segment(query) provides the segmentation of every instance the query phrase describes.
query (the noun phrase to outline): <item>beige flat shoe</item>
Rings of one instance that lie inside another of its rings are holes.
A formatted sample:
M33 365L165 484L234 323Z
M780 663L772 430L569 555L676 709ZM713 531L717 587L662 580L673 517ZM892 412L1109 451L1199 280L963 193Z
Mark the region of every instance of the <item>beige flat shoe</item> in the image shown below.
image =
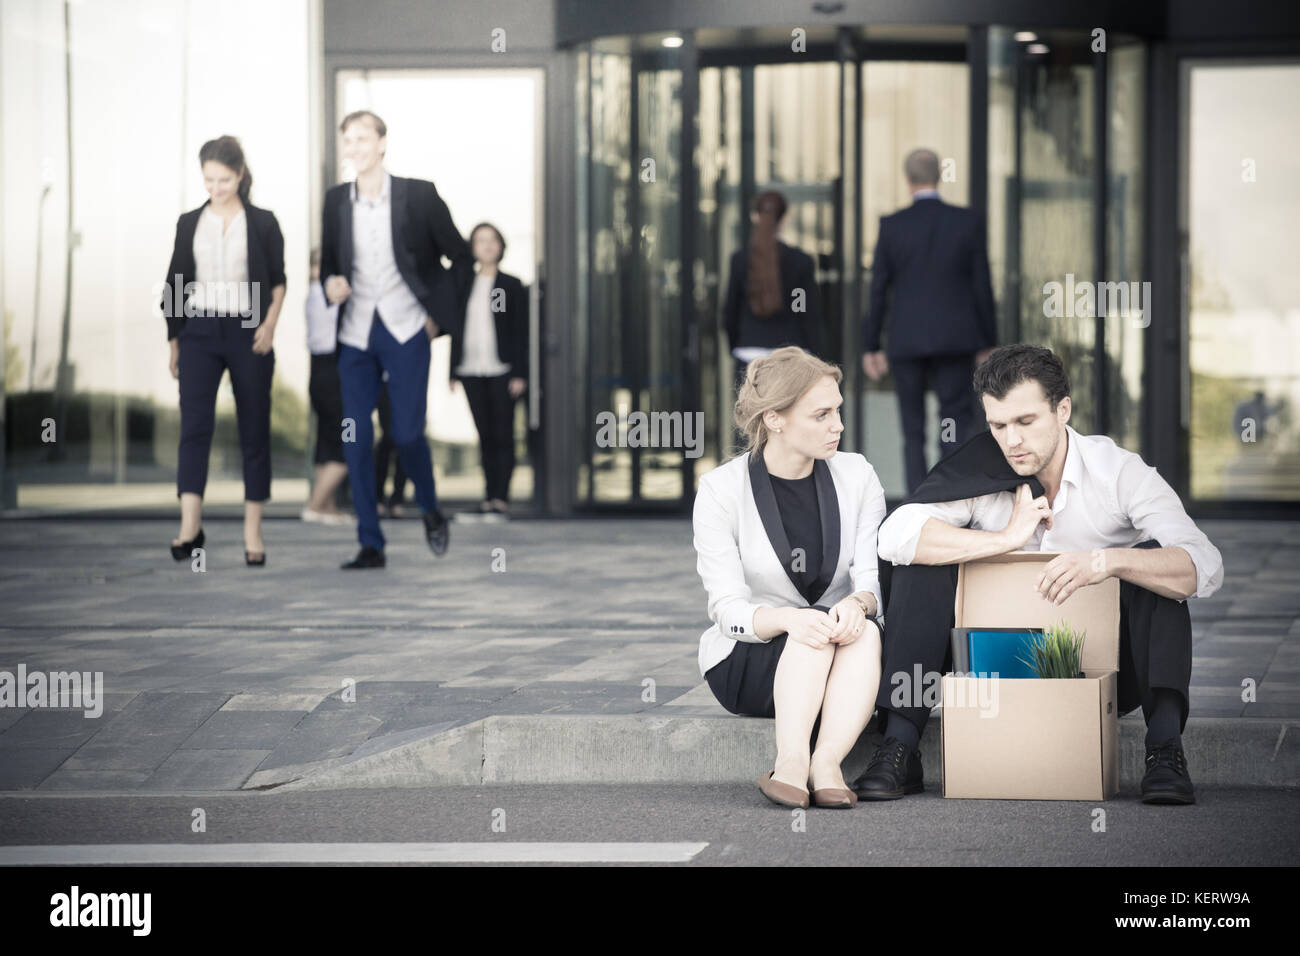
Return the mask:
M810 804L809 794L804 790L773 779L773 772L769 772L758 780L757 785L760 790L771 802L783 806L795 808L807 809Z
M856 794L851 790L835 788L824 788L811 791L811 803L818 807L828 808L847 809L854 807L858 801Z

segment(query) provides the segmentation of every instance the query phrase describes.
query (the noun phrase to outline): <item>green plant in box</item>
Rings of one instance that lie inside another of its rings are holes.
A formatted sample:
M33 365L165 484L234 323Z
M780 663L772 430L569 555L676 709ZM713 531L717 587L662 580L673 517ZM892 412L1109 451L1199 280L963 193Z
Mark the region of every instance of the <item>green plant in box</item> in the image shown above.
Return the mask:
M1032 636L1030 647L1031 657L1027 659L1021 656L1020 660L1035 670L1039 678L1047 679L1058 678L1078 678L1082 671L1082 649L1086 632L1080 630L1076 631L1068 622L1062 621L1044 628L1041 634L1036 633Z

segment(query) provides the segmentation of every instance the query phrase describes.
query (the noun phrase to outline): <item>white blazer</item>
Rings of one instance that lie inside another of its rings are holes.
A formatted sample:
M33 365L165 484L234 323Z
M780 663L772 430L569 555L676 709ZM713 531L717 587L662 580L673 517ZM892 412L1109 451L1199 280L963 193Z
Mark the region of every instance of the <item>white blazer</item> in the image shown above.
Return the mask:
M766 643L754 633L753 616L757 607L809 607L791 576L792 556L762 456L745 453L715 468L700 478L693 511L694 545L698 555L697 568L708 596L708 617L715 623L701 635L698 660L701 676L731 653L737 642ZM877 555L877 532L886 512L885 492L873 468L861 454L838 452L829 459L814 459L823 542L822 572L818 585L830 580L816 603L827 607L858 591L869 590L874 594L883 619Z

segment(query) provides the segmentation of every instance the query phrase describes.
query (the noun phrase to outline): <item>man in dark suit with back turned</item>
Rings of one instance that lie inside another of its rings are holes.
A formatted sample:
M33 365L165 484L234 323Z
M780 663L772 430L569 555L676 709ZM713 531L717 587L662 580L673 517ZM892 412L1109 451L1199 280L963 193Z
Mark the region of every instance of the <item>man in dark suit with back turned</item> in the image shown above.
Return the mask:
M946 204L938 197L939 161L933 150L917 149L908 154L903 165L913 196L912 206L881 218L873 265L869 307L863 326L863 371L875 382L892 369L905 445L905 467L908 492L915 490L927 472L925 404L927 377L940 402L941 454L944 458L974 433L976 408L970 384L974 366L981 364L996 344L996 328L983 218L975 211ZM887 310L889 318L887 353L880 345ZM886 309L886 294L892 291L892 299Z
M430 549L439 557L447 551L450 522L438 508L431 455L424 435L431 341L443 333L459 337L473 272L470 248L455 226L446 205L431 182L392 176L385 170L386 126L377 115L363 110L347 115L341 125L344 154L356 168L356 181L330 188L324 200L321 275L327 301L339 304L338 363L345 426L351 421L355 434L345 437L344 445L362 549L344 569L385 567L386 560L376 501L372 416L386 372L391 408L392 438L414 487ZM450 271L441 265L443 255L452 260Z

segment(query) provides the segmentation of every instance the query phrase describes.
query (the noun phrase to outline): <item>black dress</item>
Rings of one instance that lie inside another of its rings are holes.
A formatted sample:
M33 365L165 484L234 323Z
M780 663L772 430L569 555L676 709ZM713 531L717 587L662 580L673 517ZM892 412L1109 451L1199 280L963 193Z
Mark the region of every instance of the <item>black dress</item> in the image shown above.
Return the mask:
M775 717L773 690L777 665L789 635L783 633L764 643L737 642L730 654L706 673L705 678L719 702L730 712L744 716ZM769 476L787 538L793 550L802 549L804 561L794 560L794 580L803 599L818 610L829 611L829 605L812 605L812 600L821 596L813 591L821 571L823 544L815 471L803 479L787 479Z

